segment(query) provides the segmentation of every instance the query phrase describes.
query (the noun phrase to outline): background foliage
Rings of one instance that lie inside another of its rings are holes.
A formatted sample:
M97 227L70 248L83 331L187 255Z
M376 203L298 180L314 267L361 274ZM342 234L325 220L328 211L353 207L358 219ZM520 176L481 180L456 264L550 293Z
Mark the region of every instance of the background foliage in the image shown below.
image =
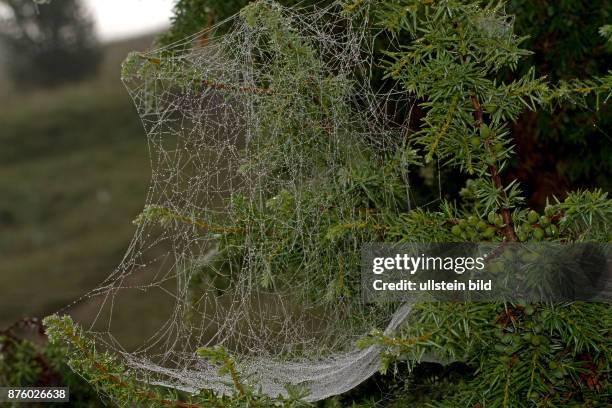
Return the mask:
M68 367L66 358L68 350L64 345L47 343L42 322L36 319L23 319L9 327L0 331L0 386L45 387L70 387L70 405L79 408L102 406L98 396L94 390L87 382ZM60 406L66 404L39 404L43 406Z
M534 204L543 204L546 196L554 194L561 197L569 190L581 187L599 187L609 191L612 187L612 143L612 115L610 103L598 111L591 109L578 109L570 105L561 106L553 112L525 112L514 126L519 159L508 176L517 176L523 183ZM612 20L612 4L608 0L582 1L532 1L514 0L509 3L509 12L516 16L516 32L530 36L524 43L524 47L535 53L523 61L518 72L523 73L528 66L534 65L539 75L545 75L552 81L603 75L612 69L610 58L612 47L610 43L606 43L599 34L600 28Z
M93 26L79 0L65 0L47 3L40 6L30 0L1 0L0 4L7 9L8 14L1 17L0 24L0 41L4 47L3 51L9 74L22 91L26 86L51 86L82 79L95 75L102 56L93 31Z
M478 305L422 305L409 326L393 338L373 332L362 344L380 344L386 348L385 371L350 393L321 403L322 406L426 406L604 406L611 397L610 372L612 334L609 305L576 304L568 305L494 304ZM609 105L596 113L594 99L588 96L580 108L566 104L548 114L544 109L523 112L511 126L492 127L502 148L493 150L512 164L503 181L517 175L523 182L530 202L538 209L552 192L564 198L572 187L598 184L608 189L610 167L609 140L605 134ZM389 234L398 240L425 239L454 240L504 239L505 220L498 221L503 208L514 208L512 215L519 240L554 239L610 241L611 203L603 191L588 192L579 191L535 214L520 202L520 192L500 199L497 190L483 183L484 177L465 185L458 206L446 205L438 212L429 213L416 211L399 215L392 223ZM545 74L554 80L606 74L605 45L597 30L608 17L608 3L559 2L555 4L513 1L509 9L517 14L517 32L533 34L521 47L536 50L536 55L522 59L514 71L489 72L487 78L498 76L508 83L517 80L530 81L529 64L535 64L538 76ZM412 74L405 66L397 65L406 56L399 53L387 60L386 70L410 92L419 93L423 110L418 116L429 124L419 132L424 148L430 148L438 135L433 131L443 126L447 116L431 109L448 112L451 105L470 114L457 123L453 140L460 140L462 131L469 128L466 151L482 150L478 163L488 148L482 140L472 143L472 138L489 138L482 130L482 123L491 123L495 113L485 106L480 129L469 129L472 110L468 92L454 98L435 97L436 84L411 83ZM112 386L114 378L101 376L93 363L99 360L120 374L125 369L109 357L87 354L79 345L91 346L70 321L51 318L52 337L72 346L71 364L116 402L158 405L169 398L184 399L181 395L167 395L156 389L145 390L128 376L123 391ZM244 2L186 1L178 1L174 28L159 40L165 43L181 38L238 10ZM213 395L201 395L203 402L223 406L299 404L295 401L268 401L253 390L242 390L238 381L235 399L218 401ZM436 351L450 360L457 357L461 362L447 365L423 364L413 367L409 359L425 350ZM202 356L231 371L231 358L219 350L202 350ZM407 3L387 1L384 5L389 6L378 22L388 22L395 4ZM505 110L511 119L524 109L508 101ZM465 170L470 166L463 153L454 164ZM529 82L529 92L540 98L538 82ZM514 141L517 145L517 157L505 151ZM441 146L450 157L457 146ZM547 95L552 99L564 93L562 88ZM492 89L485 89L480 96L490 96ZM437 108L428 98L443 102ZM547 105L547 97L535 101ZM441 40L433 32L433 43ZM575 151L580 151L585 157L577 157ZM430 69L425 65L414 69Z

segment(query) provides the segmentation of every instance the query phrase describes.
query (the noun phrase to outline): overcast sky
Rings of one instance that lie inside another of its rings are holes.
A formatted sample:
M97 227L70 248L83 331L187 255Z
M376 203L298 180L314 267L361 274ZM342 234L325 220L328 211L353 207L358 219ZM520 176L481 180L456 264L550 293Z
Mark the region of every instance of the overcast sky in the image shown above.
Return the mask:
M124 38L161 29L167 27L169 23L174 0L84 0L85 3L95 20L97 29L100 39L104 41Z

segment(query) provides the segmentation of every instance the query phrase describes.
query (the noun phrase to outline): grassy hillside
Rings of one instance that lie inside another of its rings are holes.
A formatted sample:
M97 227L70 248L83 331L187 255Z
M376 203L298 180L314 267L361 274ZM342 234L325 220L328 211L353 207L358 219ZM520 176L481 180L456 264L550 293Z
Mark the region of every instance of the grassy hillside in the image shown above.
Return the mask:
M24 316L43 316L64 306L96 286L121 260L134 231L131 221L141 211L150 175L146 140L137 114L119 79L120 62L130 50L146 48L151 42L151 37L108 45L106 52L107 57L98 78L89 82L23 95L5 93L0 100L0 328Z

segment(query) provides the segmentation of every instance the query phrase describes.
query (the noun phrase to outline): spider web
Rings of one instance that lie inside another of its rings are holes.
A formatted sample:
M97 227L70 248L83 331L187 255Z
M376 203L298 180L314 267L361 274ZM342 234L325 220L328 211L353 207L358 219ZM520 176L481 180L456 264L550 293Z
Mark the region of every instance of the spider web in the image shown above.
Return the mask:
M119 353L133 372L144 381L196 393L203 388L232 394L231 380L194 353L199 347L221 345L234 357L245 381L271 396L284 395L288 384L305 388L312 402L348 391L372 375L381 365L379 348L357 349L354 342L375 328L390 334L408 317L412 305L364 305L359 295L361 243L378 240L377 215L371 208L373 201L393 212L412 206L391 192L385 190L386 178L405 180L407 166L383 175L380 166L407 132L406 124L396 123L399 93L372 90L372 37L367 19L347 19L336 4L323 9L286 8L268 1L251 4L238 15L181 42L154 51L132 55L124 64L123 79L146 129L153 174L144 212L136 219L137 231L121 264L87 298L102 299L91 333L107 348ZM136 292L149 293L154 289L172 301L168 319L137 350L128 352L113 335L113 316L124 313L117 298ZM367 195L374 190L381 192L379 198Z

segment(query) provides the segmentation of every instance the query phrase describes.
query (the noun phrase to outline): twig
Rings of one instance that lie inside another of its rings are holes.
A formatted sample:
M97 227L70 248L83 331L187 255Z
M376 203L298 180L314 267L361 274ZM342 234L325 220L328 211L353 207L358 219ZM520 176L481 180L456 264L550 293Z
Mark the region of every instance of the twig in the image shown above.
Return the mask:
M454 112L456 108L458 100L458 98L456 95L452 100L445 121L439 131L426 157L426 161L431 161L441 139L448 131L453 117Z
M514 242L518 241L518 238L514 230L512 218L509 208L501 208L501 214L505 225L502 230L507 240ZM495 186L499 191L502 199L506 200L507 198L498 168L494 163L489 166L489 172L492 178L492 180ZM474 108L474 114L476 122L475 125L479 130L484 122L483 118L484 114L483 109L476 96L472 94L471 101ZM489 147L490 142L487 138L485 141L486 146Z
M130 386L118 376L111 374L105 366L96 360L94 353L88 350L72 327L64 328L64 333L75 347L92 362L93 366L106 378L111 382L117 386L125 388L129 388ZM164 406L184 408L204 408L202 406L177 400L164 399L155 394L154 392L142 390L134 390L134 393L141 397L148 399L152 401L157 401L160 405ZM223 406L220 404L215 404L219 407Z

